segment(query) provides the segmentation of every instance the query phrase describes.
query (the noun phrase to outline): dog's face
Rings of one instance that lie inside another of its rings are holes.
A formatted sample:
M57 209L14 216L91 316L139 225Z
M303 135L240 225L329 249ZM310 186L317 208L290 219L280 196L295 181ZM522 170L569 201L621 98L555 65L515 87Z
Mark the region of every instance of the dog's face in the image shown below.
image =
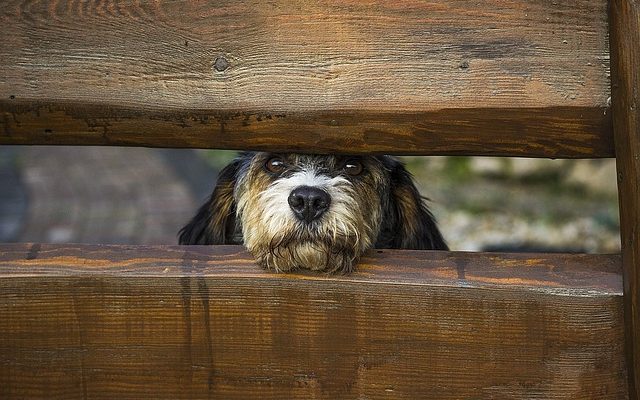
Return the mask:
M284 155L259 154L252 158L243 177L236 187L237 213L241 223L244 243L264 267L285 271L295 268L307 268L315 270L349 270L358 256L375 243L380 227L382 208L380 192L386 191L388 180L385 176L385 170L375 157L361 158L329 156L314 156L290 154Z
M389 156L334 156L259 153L244 153L222 171L212 197L200 210L196 216L182 231L180 237L181 244L210 244L243 243L263 267L277 271L287 271L300 268L331 272L349 272L362 254L369 248L375 247L446 249L445 244L430 214L401 163Z

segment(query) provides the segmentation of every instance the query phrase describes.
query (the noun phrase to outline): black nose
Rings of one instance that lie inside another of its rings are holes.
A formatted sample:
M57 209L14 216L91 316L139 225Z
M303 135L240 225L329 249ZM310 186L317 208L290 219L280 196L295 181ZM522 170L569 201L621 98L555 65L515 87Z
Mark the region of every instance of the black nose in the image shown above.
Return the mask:
M288 198L288 202L296 217L308 223L320 217L329 207L331 199L328 193L318 188L307 186L301 186L294 189L290 194Z

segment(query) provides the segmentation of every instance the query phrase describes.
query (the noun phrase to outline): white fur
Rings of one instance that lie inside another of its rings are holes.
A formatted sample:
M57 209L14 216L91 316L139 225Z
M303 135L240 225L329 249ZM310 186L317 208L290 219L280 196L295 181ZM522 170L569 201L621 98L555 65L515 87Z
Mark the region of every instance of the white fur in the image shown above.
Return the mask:
M294 173L291 177L278 179L260 194L260 203L264 208L264 220L267 225L267 231L276 232L292 222L298 223L297 219L288 204L288 199L292 191L298 187L303 186L315 187L327 192L331 198L330 207L321 218L321 223L334 219L339 215L343 218L352 211L348 207L354 202L351 192L351 183L343 177L332 177L322 174L318 174L313 168ZM336 225L336 229L341 227Z
M288 204L288 199L292 191L301 186L308 186L318 188L327 192L331 198L329 209L317 220L312 223L314 233L321 237L331 237L334 243L348 243L358 254L373 245L370 238L378 228L369 225L363 213L375 214L372 220L377 222L380 211L375 207L360 210L359 203L355 197L355 189L349 180L341 176L332 177L318 172L311 167L295 173L289 177L277 179L262 192L254 196L242 196L237 200L238 207L237 212L243 223L244 243L251 252L263 254L263 261L267 267L279 271L285 271L294 268L303 268L321 270L334 261L328 259L331 250L320 243L312 243L304 241L292 244L284 248L278 246L274 249L268 250L263 246L280 240L288 234L298 231L302 232L310 229L308 225L298 220ZM365 228L364 234L359 230ZM273 251L273 254L264 253Z

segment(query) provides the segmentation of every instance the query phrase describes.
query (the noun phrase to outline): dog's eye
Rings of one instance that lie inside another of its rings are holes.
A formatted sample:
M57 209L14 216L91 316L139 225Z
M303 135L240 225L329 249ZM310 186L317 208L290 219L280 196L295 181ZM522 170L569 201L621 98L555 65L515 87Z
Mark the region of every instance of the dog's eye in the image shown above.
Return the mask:
M348 160L344 165L343 169L348 175L355 176L360 175L363 171L363 166L361 162L354 160Z
M266 162L265 166L268 171L275 174L279 174L283 172L286 168L286 165L284 161L279 157L272 157Z

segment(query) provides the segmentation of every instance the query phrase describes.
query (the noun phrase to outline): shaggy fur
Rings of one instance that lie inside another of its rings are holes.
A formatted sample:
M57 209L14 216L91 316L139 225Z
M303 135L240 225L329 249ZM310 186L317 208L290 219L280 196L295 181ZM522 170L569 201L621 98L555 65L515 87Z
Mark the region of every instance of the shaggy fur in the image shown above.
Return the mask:
M411 176L400 161L390 156L357 156L353 157L245 152L222 170L210 199L200 208L195 216L179 233L180 244L244 244L263 267L277 271L287 271L302 268L333 273L350 273L362 254L370 248L427 249L448 249L433 217L415 186ZM320 190L328 196L330 203L318 218L309 221L297 216L288 200L294 191L301 187L309 187ZM279 169L273 171L267 164L276 159Z

